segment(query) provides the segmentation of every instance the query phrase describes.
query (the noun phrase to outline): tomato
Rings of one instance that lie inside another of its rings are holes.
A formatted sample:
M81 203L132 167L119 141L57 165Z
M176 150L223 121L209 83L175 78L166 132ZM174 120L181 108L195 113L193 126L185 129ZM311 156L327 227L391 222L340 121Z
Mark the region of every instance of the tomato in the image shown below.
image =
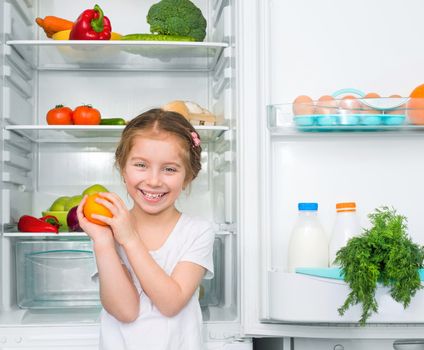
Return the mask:
M96 109L89 105L84 105L76 107L73 113L73 120L74 124L79 125L96 125L100 124L101 116L100 112Z
M73 124L72 117L73 112L72 111L69 107L66 107L62 105L56 105L53 109L49 110L46 116L47 123L50 125L68 125Z
M96 202L95 199L98 197L100 197L98 193L95 193L88 196L84 205L83 210L84 216L90 221L99 225L108 226L105 223L92 217L91 215L94 214L102 215L104 216L111 217L113 216L109 209L107 208L103 205Z

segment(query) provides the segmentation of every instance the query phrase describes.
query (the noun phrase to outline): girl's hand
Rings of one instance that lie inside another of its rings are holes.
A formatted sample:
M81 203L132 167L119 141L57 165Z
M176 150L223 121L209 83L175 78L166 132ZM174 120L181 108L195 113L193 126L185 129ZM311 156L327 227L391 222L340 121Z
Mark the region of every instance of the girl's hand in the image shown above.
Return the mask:
M133 228L131 215L124 202L119 196L114 193L108 192L100 192L99 197L95 199L96 202L103 205L110 210L113 216L112 218L96 214L92 214L92 217L101 221L110 226L112 230L114 237L119 244L125 245L134 239L138 239L139 237L137 233Z
M84 216L83 212L83 208L87 198L86 194L78 206L77 211L77 215L79 223L81 227L90 238L96 243L114 244L114 240L111 228L107 226L102 226L91 222Z

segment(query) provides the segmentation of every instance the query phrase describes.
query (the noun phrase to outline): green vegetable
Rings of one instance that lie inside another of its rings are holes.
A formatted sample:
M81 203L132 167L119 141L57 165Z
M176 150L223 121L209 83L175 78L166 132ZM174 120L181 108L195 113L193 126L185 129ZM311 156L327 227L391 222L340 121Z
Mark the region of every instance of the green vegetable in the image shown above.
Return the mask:
M100 125L125 125L126 123L126 121L124 119L120 118L102 118L100 121Z
M336 255L336 263L340 264L344 274L344 279L348 284L351 290L343 305L338 310L342 316L348 308L358 303L362 303L362 312L360 324L364 325L373 312L378 312L378 306L375 297L377 282L390 288L390 293L393 299L402 304L405 309L417 291L422 288L418 270L423 267L424 247L419 246L411 241L407 234L406 217L397 214L393 208L381 207L369 215L372 226L369 230L365 230L361 236L350 239L345 247L341 248Z
M134 40L155 41L195 41L195 39L191 37L187 36L168 35L154 34L129 34L122 37L121 36L121 40Z
M150 32L159 34L168 35L186 36L193 37L197 41L203 41L206 35L206 29L207 23L200 9L189 0L162 0L157 3L152 5L149 10L147 16L147 21L150 25Z

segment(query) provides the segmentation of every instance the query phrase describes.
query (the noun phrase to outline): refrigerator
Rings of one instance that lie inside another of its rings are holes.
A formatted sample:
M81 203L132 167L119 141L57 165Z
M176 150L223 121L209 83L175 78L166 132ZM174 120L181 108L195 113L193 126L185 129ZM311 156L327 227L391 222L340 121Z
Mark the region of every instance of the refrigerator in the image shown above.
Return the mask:
M202 139L202 170L187 194L183 193L176 206L182 211L213 221L217 232L214 247L215 278L202 281L201 301L205 349L245 350L250 349L385 349L393 347L409 349L420 343L424 329L424 291L419 291L406 311L392 300L383 288L378 289L380 308L366 326L359 326L360 310L357 305L342 317L336 312L349 290L344 282L330 283L324 279L287 272L288 245L299 202L319 202L319 217L328 236L335 220L335 202L356 201L362 227L369 226L367 214L380 205L391 205L408 217L408 228L415 242L424 244L421 180L424 176L422 126L332 129L306 132L294 126L290 103L299 95L318 97L345 88L406 96L421 82L424 53L421 37L421 1L411 0L404 4L397 0L347 3L330 0L245 0L194 0L208 22L205 42L58 41L46 38L33 19L50 15L75 20L82 11L96 4L80 0L0 0L1 80L1 135L0 349L97 349L100 303L96 295L97 286L89 278L94 262L86 234L63 231L58 234L17 232L16 223L23 214L40 217L57 197L77 195L92 184L102 184L132 205L113 163L114 149L124 126L53 126L46 123L46 112L60 103L73 108L87 103L100 110L104 118L120 117L129 120L144 111L175 100L194 101L217 116L215 125L195 125ZM114 33L148 33L147 11L156 1L144 0L96 1L111 21Z

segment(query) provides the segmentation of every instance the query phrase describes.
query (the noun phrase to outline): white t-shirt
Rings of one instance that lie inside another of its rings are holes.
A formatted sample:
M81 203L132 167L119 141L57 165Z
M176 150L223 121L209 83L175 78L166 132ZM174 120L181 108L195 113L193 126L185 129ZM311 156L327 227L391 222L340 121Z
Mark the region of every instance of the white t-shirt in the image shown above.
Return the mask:
M140 315L133 323L123 323L119 321L103 309L101 315L100 350L198 350L202 348L201 330L202 326L202 316L198 298L198 289L181 311L173 317L165 317L155 306L144 292L134 272L122 247L118 245L118 252L123 262L126 266L140 295ZM213 254L214 232L210 223L199 218L189 217L183 213L165 242L158 250L150 251L151 255L169 276L179 261L188 261L203 266L206 270L205 278L213 278Z

